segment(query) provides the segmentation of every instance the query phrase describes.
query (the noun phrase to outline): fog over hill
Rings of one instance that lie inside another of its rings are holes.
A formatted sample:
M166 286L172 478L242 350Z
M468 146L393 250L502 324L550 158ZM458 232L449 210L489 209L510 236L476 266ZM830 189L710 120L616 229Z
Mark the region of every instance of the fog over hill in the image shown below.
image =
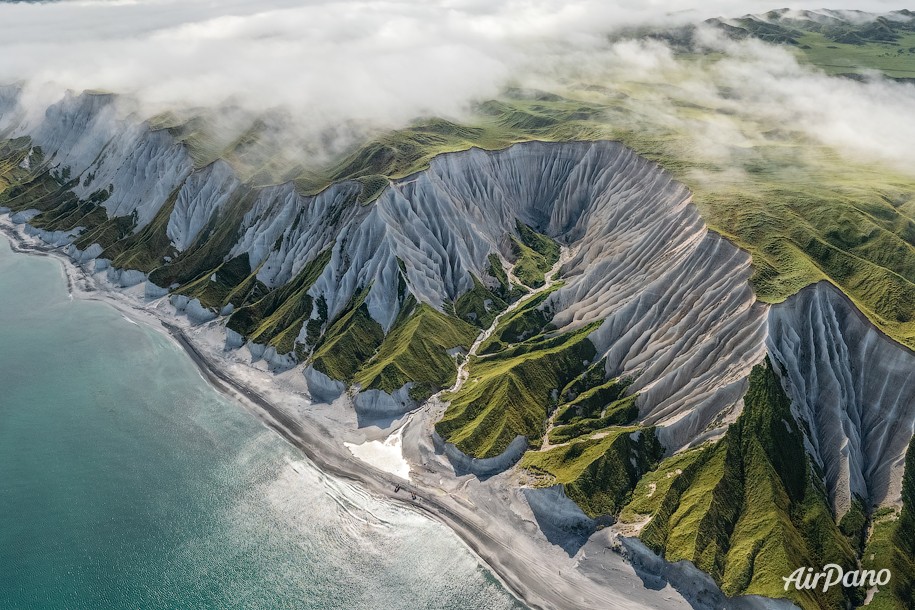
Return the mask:
M466 117L471 103L497 96L508 85L538 84L549 91L583 68L599 78L619 78L616 64L626 71L622 78L650 77L673 68L664 48L622 47L609 43L606 34L633 26L694 23L707 18L765 11L774 7L764 2L576 2L517 1L494 4L475 1L445 2L293 2L284 0L219 2L160 0L132 2L74 0L54 3L2 3L0 11L0 82L27 81L29 94L44 98L30 107L47 107L64 89L109 91L131 96L145 118L161 112L220 106L234 108L236 122L224 110L217 130L239 132L266 110L282 116L283 130L297 135L296 144L322 137L321 145L308 148L311 154L339 151L371 128L396 128L420 116ZM804 113L797 121L812 119L811 109L824 109L824 116L810 131L835 133L839 145L847 145L845 134L862 120L891 122L912 110L896 100L884 102L879 112L869 112L868 102L888 96L885 90L857 96L824 84L783 57L761 58L753 46L734 50L734 61L726 66L738 87L750 87L785 114ZM882 12L901 8L893 3L873 0L858 3L843 1L830 6ZM685 85L697 91L708 89L709 76L702 72L678 75ZM819 2L798 2L791 8L819 8Z

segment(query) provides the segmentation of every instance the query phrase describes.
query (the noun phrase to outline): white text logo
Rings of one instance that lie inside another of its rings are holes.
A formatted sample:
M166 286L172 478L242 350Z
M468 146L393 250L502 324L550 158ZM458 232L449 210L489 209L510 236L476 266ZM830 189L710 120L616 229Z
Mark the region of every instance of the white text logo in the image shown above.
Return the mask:
M840 584L844 587L849 588L884 586L888 584L891 579L891 572L887 569L882 569L878 571L870 570L858 570L846 571L840 566L836 564L828 564L819 572L814 572L814 568L798 568L788 577L782 577L785 582L784 590L788 591L792 586L798 590L814 590L821 586L824 593L832 587Z

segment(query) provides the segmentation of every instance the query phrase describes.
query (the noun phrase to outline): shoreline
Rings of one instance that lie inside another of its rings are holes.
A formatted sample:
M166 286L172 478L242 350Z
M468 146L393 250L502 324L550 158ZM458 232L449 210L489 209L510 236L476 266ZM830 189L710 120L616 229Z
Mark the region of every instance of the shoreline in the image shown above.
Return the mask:
M60 261L70 297L107 303L128 318L166 335L186 353L203 377L217 391L233 399L298 450L318 468L331 476L358 484L371 493L418 512L448 527L510 594L529 608L656 608L660 610L694 607L667 583L660 587L647 587L632 565L623 557L620 543L609 530L595 533L574 557L545 539L520 492L510 471L483 482L469 474L457 478L446 459L432 449L430 429L439 403L429 404L395 421L415 443L404 442L404 457L411 467L412 481L404 481L357 458L344 447L345 434L355 432L316 408L294 415L264 394L265 387L230 372L230 361L188 335L195 329L181 314L167 313L117 287L106 285L58 248L44 244L36 237L24 236L5 214L0 220L0 231L7 239L13 252L48 256ZM284 388L272 387L282 395L288 392ZM586 570L578 569L586 562Z

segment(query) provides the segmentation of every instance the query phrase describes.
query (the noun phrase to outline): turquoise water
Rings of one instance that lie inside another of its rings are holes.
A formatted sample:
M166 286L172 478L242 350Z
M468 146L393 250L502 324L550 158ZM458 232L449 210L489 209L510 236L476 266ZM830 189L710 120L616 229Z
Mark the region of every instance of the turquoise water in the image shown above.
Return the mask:
M13 253L0 238L0 608L511 608L516 604L447 528L322 474L235 403L214 391L203 381L185 354L159 333L130 322L104 303L69 300L59 263L47 258Z

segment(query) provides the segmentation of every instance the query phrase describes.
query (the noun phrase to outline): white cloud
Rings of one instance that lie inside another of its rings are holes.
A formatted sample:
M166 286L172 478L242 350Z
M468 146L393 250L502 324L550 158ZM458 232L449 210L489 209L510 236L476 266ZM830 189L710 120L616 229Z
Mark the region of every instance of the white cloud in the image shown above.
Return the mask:
M714 61L686 61L676 58L666 46L658 42L630 41L614 44L605 52L593 54L586 79L608 83L610 88L631 94L629 109L633 128L648 129L658 126L689 134L695 155L712 163L725 163L741 151L766 142L770 131L800 133L812 144L825 145L857 160L880 162L908 173L915 173L915 85L897 83L877 77L865 82L830 76L800 63L790 50L754 40L737 42L723 38L713 29L704 29L699 37L705 47L724 55ZM682 109L689 104L718 111L692 118Z
M823 143L884 159L911 156L915 141L913 88L884 83L865 84L826 77L799 65L787 51L756 43L735 43L709 38L708 44L726 51L730 58L698 67L677 59L664 45L629 42L608 45L605 34L622 26L657 21L692 21L716 15L732 16L774 8L769 1L673 0L508 0L500 3L487 0L144 0L128 1L80 0L38 4L0 3L0 82L25 80L44 91L100 89L130 94L146 103L145 111L216 105L229 100L247 111L281 109L314 134L342 124L363 123L384 127L398 126L420 115L460 116L471 101L494 96L510 81L548 83L560 72L592 71L618 83L648 81L677 83L678 96L800 129ZM705 154L726 154L749 136L724 113L714 120L690 125L698 139L709 143ZM648 98L633 101L633 108L655 121L682 121L661 89L643 92ZM898 7L880 0L842 1L833 7L885 11ZM821 1L795 2L795 8L817 8ZM722 86L734 89L737 96L721 96Z

